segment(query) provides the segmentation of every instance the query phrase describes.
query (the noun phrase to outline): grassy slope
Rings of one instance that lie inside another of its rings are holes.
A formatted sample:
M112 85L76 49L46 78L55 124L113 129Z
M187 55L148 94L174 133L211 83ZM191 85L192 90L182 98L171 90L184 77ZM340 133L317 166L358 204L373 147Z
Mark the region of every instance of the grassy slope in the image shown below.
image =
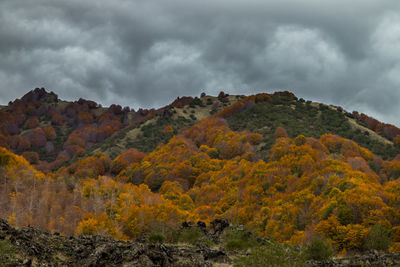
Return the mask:
M276 128L280 126L286 128L289 137L293 138L300 134L311 137L319 138L322 134L331 133L356 141L360 145L369 149L374 153L381 156L385 159L392 158L400 151L388 140L358 124L352 119L347 116L345 112L323 104L319 104L288 97L274 96L272 101L259 103L252 108L236 114L227 119L230 127L235 131L248 130L259 133L263 135L265 145L261 149L265 155L274 142L274 133Z
M167 143L171 137L182 129L192 126L200 120L205 118L223 109L223 108L236 102L240 98L235 96L229 96L229 103L221 103L217 97L206 96L201 98L200 97L201 102L195 102L189 105L184 106L181 108L170 108L171 115L165 115L159 114L148 120L138 124L127 127L102 142L95 145L86 152L82 157L88 156L100 151L104 153L109 157L114 158L119 154L133 147L143 152L148 153L152 151L161 143ZM168 126L169 125L173 128L174 132L173 134L163 132L164 127Z
M263 135L263 144L260 148L263 155L267 154L274 141L274 132L277 127L282 126L287 130L289 137L295 137L300 134L311 137L319 138L322 134L331 133L353 140L385 159L393 158L400 151L387 139L368 129L347 115L347 113L330 106L326 105L284 96L274 96L270 102L262 102L249 109L236 114L227 119L229 126L236 131L248 130L253 132L257 132ZM128 126L112 136L88 149L80 158L88 156L100 151L113 158L132 147L146 153L153 151L160 143L167 143L171 137L182 129L186 128L236 102L241 96L230 95L228 104L220 102L217 97L207 96L200 98L201 102L194 103L178 108L170 108L171 115L165 115L159 114L139 124ZM163 132L164 127L169 125L173 127L175 133L171 134ZM77 160L77 158L73 158L68 164Z

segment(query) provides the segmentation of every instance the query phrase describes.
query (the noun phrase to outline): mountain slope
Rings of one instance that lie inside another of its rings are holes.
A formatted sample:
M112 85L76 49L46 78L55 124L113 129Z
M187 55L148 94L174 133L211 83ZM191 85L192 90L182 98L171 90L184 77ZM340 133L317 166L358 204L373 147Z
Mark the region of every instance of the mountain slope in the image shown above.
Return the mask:
M179 99L170 105L163 108L163 112L156 113L153 118L136 125L131 126L124 129L107 140L103 143L98 144L88 151L85 155L90 155L97 152L103 152L107 155L113 158L117 155L132 147L146 153L153 151L160 143L167 143L172 136L176 134L182 129L190 127L199 121L212 115L220 111L227 106L235 103L239 97L229 95L223 103L220 98L205 95L199 98L188 98L181 103Z
M0 216L16 226L32 225L66 235L77 234L97 234L127 240L161 234L162 238L172 241L182 222L197 221L207 224L218 218L227 219L235 225L244 225L261 236L296 245L309 244L314 236L323 236L338 252L361 251L375 247L370 241L381 237L385 245L383 249L400 250L400 185L400 161L396 155L399 148L393 135L398 130L382 123L373 133L360 124L356 115L348 113L339 108L305 101L288 92L277 92L273 94L259 94L251 96L230 96L222 93L216 98L203 95L199 98L184 97L159 110L124 111L116 106L105 109L85 100L69 103L44 104L35 99L33 105L40 109L53 111L53 116L62 120L71 133L63 136L62 154L70 148L87 147L85 151L74 154L55 171L45 174L37 170L23 158L4 148L0 148ZM4 118L14 112L11 120L2 121L4 146L14 147L9 141L25 131L33 143L49 142L55 135L46 127L32 126L50 121L47 114L38 114L27 101L21 100L13 103L0 113ZM95 142L90 142L91 135L86 135L90 129L96 129L95 136L104 138ZM22 154L32 162L33 155L28 148ZM377 133L392 134L393 142ZM54 98L39 91L33 95ZM12 122L16 125L27 125L26 129L14 128ZM47 132L40 139L39 131Z
M63 162L83 152L95 144L101 142L128 125L145 119L149 111L143 109L136 112L118 105L113 105L105 109L95 102L82 99L74 102L61 101L54 92L48 93L44 88L36 88L25 95L21 98L9 103L7 107L3 107L0 111L0 145L10 149L19 154L23 154L32 163L38 165L40 169L49 170L55 169Z
M227 118L228 124L235 131L248 130L262 134L265 145L262 149L268 151L273 143L273 136L277 127L285 127L289 137L293 138L301 134L310 137L319 138L322 134L331 133L353 140L362 146L367 148L376 154L386 159L392 158L400 152L399 148L394 146L391 141L383 137L359 124L352 118L353 116L339 108L309 101L300 100L291 94L279 95L272 96L271 101L255 103L252 107L232 115Z
M218 97L203 95L199 98L186 97L178 98L171 104L157 110L142 110L135 111L115 105L108 108L103 108L95 102L81 99L74 102L62 101L53 93L37 88L0 110L1 121L0 145L8 148L19 154L24 154L29 161L43 170L57 169L60 165L66 166L79 159L101 152L112 158L133 147L145 153L151 152L161 143L166 143L173 135L203 119L212 116L221 116L227 119L229 126L234 130L249 130L263 134L263 143L260 147L263 154L266 155L273 142L273 134L277 127L284 127L291 138L301 134L318 138L325 133L334 133L353 140L385 159L393 158L400 151L392 142L400 130L391 125L383 124L363 114L348 113L339 108L297 99L292 93L282 92L268 95L268 100L255 103L244 96L225 95L222 91ZM237 107L236 103L242 104L246 101L246 106L239 111L231 112Z

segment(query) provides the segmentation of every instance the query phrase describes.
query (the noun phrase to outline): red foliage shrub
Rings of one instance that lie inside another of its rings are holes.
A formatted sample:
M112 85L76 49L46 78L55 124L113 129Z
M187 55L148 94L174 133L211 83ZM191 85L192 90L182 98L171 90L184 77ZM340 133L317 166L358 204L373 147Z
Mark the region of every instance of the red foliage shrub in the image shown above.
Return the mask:
M47 139L50 140L55 140L57 136L55 131L53 127L49 126L48 125L45 129L44 127L44 131Z
M29 138L32 145L36 147L44 147L47 141L45 133L42 129L38 127L33 131L30 133Z
M130 164L139 162L144 158L145 154L133 148L130 149L122 153L116 158L112 161L111 166L111 172L116 175L116 174L120 173L123 169L127 168Z
M275 131L274 136L275 139L282 138L287 138L288 136L288 135L285 128L281 127L277 127Z
M23 151L27 150L31 148L31 144L30 140L26 137L22 138L19 141L17 149L19 151Z
M51 116L51 121L53 125L61 126L65 123L64 122L62 115L58 113L53 113Z
M35 128L39 126L39 121L37 117L36 116L32 116L34 117L31 117L26 121L24 125L24 129L31 129Z

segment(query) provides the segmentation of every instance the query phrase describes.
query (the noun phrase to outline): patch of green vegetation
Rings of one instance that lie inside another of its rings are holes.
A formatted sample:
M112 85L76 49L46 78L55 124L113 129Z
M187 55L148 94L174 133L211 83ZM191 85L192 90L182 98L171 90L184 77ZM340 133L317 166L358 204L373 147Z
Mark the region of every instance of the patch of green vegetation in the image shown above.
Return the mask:
M166 116L159 116L155 123L145 125L141 127L141 132L136 139L137 140L132 140L131 145L135 148L142 152L147 153L152 151L161 143L166 143L176 134L184 127L188 127L194 124L194 121L187 119L183 117L179 117L176 119ZM163 131L164 127L170 125L174 129L174 133L167 133Z
M387 228L382 225L378 224L371 227L369 234L367 236L365 241L365 245L366 249L372 250L372 249L381 251L385 251L389 248L392 243L392 236L393 234L391 230Z
M265 145L262 149L264 153L270 149L274 143L274 133L277 127L281 127L285 128L290 138L294 138L301 134L310 137L318 138L325 133L332 133L353 140L362 146L367 148L375 154L382 156L383 159L393 158L396 154L400 152L398 148L392 145L386 145L372 138L367 134L358 129L356 130L352 128L345 114L339 110L333 109L325 105L314 106L310 101L305 102L289 96L273 96L270 102L261 102L249 109L235 114L227 119L229 125L231 129L237 131L248 130L262 134Z
M245 230L239 230L232 228L227 228L224 232L221 237L221 240L223 245L227 251L234 251L241 250L245 251L251 248L258 246L259 244L257 240L257 236L253 233L249 231Z
M306 263L306 259L303 251L299 248L290 245L284 244L280 244L274 241L269 241L265 244L252 248L248 256L242 256L237 258L234 262L234 266L274 266L286 266L290 267L303 266L308 266Z
M10 244L8 240L3 240L1 241L0 242L0 266L7 266L12 265L13 258L14 260L16 256L16 251L14 247Z
M306 258L310 260L316 260L318 261L327 260L333 256L334 252L332 247L330 243L326 240L319 237L314 237L309 245L306 247L305 252Z
M194 245L199 243L203 243L208 240L206 240L206 236L199 228L195 227L190 227L188 228L184 228L180 231L178 239L178 242L191 244Z
M269 239L262 239L257 233L243 229L238 229L234 227L228 227L221 236L221 241L224 247L228 251L241 251L242 256L245 253L249 255L238 257L234 262L234 266L307 266L305 261L306 259L304 252L301 248L279 243Z
M73 130L73 128L69 128L57 126L53 126L54 129L56 133L56 138L53 142L55 150L56 151L61 151L64 143Z
M147 242L154 243L162 243L166 240L165 239L164 235L163 235L159 233L154 233L150 234L147 240L149 241Z
M193 108L197 105L198 106L203 107L205 106L200 98L196 97L195 97L189 105L192 109Z

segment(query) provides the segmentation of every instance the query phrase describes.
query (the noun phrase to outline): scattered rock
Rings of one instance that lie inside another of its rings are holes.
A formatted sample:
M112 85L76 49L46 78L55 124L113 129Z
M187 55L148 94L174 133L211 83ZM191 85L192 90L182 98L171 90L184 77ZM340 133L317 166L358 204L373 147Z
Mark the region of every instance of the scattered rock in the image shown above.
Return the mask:
M182 228L185 228L194 227L194 225L195 225L193 221L186 222L186 221L182 223Z
M197 227L206 234L207 234L207 229L206 224L202 221L198 221L197 223Z
M221 235L225 228L229 226L229 222L225 219L214 219L210 224L209 230L208 231L209 235L213 236L214 237L218 237Z

